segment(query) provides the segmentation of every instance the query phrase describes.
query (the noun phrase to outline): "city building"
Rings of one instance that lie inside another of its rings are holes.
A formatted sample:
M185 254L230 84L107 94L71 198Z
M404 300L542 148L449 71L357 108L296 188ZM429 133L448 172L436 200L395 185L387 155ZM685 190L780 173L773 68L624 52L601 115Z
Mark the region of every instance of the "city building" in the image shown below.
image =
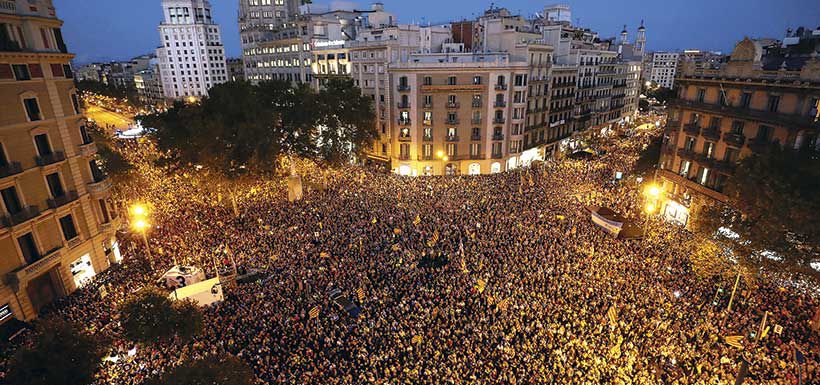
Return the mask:
M141 103L145 105L161 105L165 104L165 98L162 86L162 81L160 77L159 66L158 61L155 60L148 69L137 72L134 76L134 84Z
M244 68L244 64L241 58L232 58L227 60L229 79L231 81L241 81L245 80Z
M162 0L164 20L159 27L161 45L156 51L164 95L168 99L177 99L191 97L197 98L207 96L209 90L212 86L228 81L228 72L220 28L211 17L211 6L209 0Z
M680 54L675 52L656 52L651 55L651 63L650 74L648 80L658 86L671 89L673 88Z
M24 320L35 318L41 309L58 298L69 294L120 258L115 232L119 222L109 199L111 183L95 161L96 147L86 129L70 63L74 56L68 50L61 34L62 21L58 19L50 0L17 0L3 2L0 12L0 31L12 31L12 34L0 34L0 198L0 317L0 323L4 324L13 318Z
M77 81L93 81L102 82L102 65L98 63L92 63L78 68L75 72L75 77Z
M676 82L678 99L670 103L668 119L657 176L669 195L669 199L661 210L665 218L684 225L705 205L728 201L723 191L726 180L733 172L738 160L751 154L764 152L774 143L793 149L818 145L818 106L820 102L820 30L800 29L782 41L769 39L759 40L745 39L737 44L727 62L717 68L701 67L690 67L678 75Z

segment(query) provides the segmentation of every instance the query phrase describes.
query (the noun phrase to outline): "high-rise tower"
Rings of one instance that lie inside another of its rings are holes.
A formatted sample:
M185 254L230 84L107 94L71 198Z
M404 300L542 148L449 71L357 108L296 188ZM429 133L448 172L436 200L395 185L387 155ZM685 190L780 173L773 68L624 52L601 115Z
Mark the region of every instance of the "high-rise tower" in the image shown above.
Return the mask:
M646 46L646 28L642 19L640 27L639 26L638 31L635 46L635 56L641 56L641 57L645 54Z

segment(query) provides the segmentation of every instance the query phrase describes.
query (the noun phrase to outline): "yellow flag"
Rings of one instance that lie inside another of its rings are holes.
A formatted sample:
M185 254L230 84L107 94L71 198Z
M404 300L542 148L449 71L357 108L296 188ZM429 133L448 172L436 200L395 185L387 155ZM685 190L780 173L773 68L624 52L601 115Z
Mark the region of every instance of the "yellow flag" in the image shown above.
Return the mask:
M377 223L377 219L374 217L371 222L372 224L376 224Z
M421 343L423 339L421 335L415 335L412 339L412 343L416 344L420 344Z
M421 219L419 215L417 215L413 222L414 226L417 226L421 221Z
M724 341L729 345L735 347L739 349L743 349L742 339L745 337L738 335L734 336L726 336L724 337Z
M478 279L476 289L477 289L479 293L483 293L484 289L485 291L486 283L487 283L486 280L482 279Z
M323 229L323 225L321 221L318 223L318 227L319 225L320 230Z

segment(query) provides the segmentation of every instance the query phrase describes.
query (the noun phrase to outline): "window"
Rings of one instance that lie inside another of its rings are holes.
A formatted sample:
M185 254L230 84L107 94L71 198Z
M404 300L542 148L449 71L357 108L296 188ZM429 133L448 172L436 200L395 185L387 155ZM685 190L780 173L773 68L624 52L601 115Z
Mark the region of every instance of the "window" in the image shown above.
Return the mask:
M72 215L67 215L59 219L60 226L65 240L71 240L77 237L78 235L76 228L73 221Z
M38 250L32 233L28 233L18 238L18 244L20 248L24 258L27 264L31 264L42 258Z
M726 100L726 96L725 91L721 90L719 93L719 105L722 106L727 106L728 104Z
M428 106L432 106L433 102L433 98L432 95L424 95L424 105L430 107Z
M705 89L698 89L697 92L697 96L696 98L697 102L703 103L705 99L705 95L706 91Z
M65 195L65 191L63 187L58 173L53 173L46 176L46 180L51 194L53 198L61 197Z
M37 134L34 138L36 148L38 155L42 157L47 156L52 154L52 150L48 138L47 134Z
M85 125L83 125L79 128L81 136L82 144L89 144L93 141L91 137L87 131L87 129Z
M741 135L743 135L744 131L744 123L745 122L736 120L732 122L732 134Z
M450 138L455 138L457 135L457 129L452 127L447 129L447 137Z
M719 130L720 128L721 118L716 117L712 117L710 121L710 125L708 126L712 129L716 129Z
M750 106L752 95L753 94L745 92L741 95L740 106L740 107L747 108Z
M773 112L778 112L779 108L779 106L780 96L776 95L770 95L768 99L767 108L768 111Z
M527 75L515 75L515 86L518 87L525 86L525 76Z
M696 182L702 185L706 185L708 180L710 169L709 169L705 167L700 167L699 172L698 170L697 178Z
M425 76L423 79L423 85L428 86L432 85L432 77L428 76Z
M74 113L76 114L80 114L80 105L78 97L76 93L72 93L71 96L72 105L74 109Z
M448 78L448 85L456 85L457 83L457 78L455 76L451 76L449 77Z
M472 133L471 135L473 139L480 139L480 128L476 127L472 128Z
M482 83L482 77L480 76L474 76L473 80L473 84L476 85L481 85Z
M737 162L739 155L739 150L734 148L728 147L725 149L724 156L724 161L733 163Z
M768 142L770 139L773 132L773 131L772 127L764 125L760 125L756 136L756 140L763 142Z
M711 159L714 158L715 147L715 143L707 141L708 142L704 142L703 149L703 154L707 159Z
M470 153L471 157L475 157L480 155L480 144L478 143L474 143L470 145Z
M423 131L424 139L432 139L432 127L424 127Z
M424 123L429 125L432 121L432 112L430 111L425 111L424 114Z
M16 191L16 187L13 186L0 190L0 195L2 195L3 202L5 206L6 211L10 214L16 214L22 211L22 205L19 199L18 195Z
M480 94L474 94L472 98L472 106L475 107L481 107L481 104L482 98Z
M501 86L505 85L505 77L503 76L498 76L497 81L497 85Z
M492 153L494 157L498 157L502 155L502 143L500 142L494 142L492 145Z
M688 177L691 165L691 162L687 160L683 160L682 162L681 160L679 174L680 175L684 177Z
M28 65L24 64L16 64L11 66L12 67L16 80L21 81L26 80L30 80L31 76Z
M696 142L696 138L689 136L688 135L685 139L684 148L685 150L690 151L694 151L695 144Z
M38 121L42 120L42 115L36 98L28 98L23 100L27 115L29 121Z
M400 146L400 157L403 158L409 158L410 154L410 148L409 144L405 143L402 143Z
M457 147L455 143L448 143L446 147L447 154L449 157L453 157L457 155Z
M427 158L431 158L432 156L432 144L424 144L422 147L422 153L423 157Z
M110 221L110 216L109 214L107 205L105 200L104 199L100 199L98 200L102 216L102 222L103 224L111 222Z

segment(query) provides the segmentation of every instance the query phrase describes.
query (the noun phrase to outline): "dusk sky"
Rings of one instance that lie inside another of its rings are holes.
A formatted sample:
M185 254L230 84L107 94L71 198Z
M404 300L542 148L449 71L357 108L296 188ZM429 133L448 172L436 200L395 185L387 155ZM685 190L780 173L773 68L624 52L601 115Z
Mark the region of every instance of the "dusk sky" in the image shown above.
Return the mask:
M632 40L641 19L645 19L649 50L679 50L691 48L730 51L736 42L745 36L782 38L787 27L805 26L814 28L820 25L820 7L817 0L712 0L664 1L629 0L611 1L596 0L592 1L561 1L572 6L574 22L580 19L581 25L599 32L602 37L616 36L626 23ZM162 18L160 0L54 0L58 16L65 21L64 35L70 50L77 55L77 63L124 59L154 51L159 42L157 27ZM456 19L472 18L490 6L490 2L467 0L383 0L386 10L397 14L401 23L441 23ZM239 34L237 22L238 0L211 0L216 21L222 26L224 44L229 57L240 56ZM527 0L508 0L495 3L514 12L529 16L543 10L544 5L555 3ZM337 1L345 8L369 9L369 2ZM327 5L329 1L315 1Z

